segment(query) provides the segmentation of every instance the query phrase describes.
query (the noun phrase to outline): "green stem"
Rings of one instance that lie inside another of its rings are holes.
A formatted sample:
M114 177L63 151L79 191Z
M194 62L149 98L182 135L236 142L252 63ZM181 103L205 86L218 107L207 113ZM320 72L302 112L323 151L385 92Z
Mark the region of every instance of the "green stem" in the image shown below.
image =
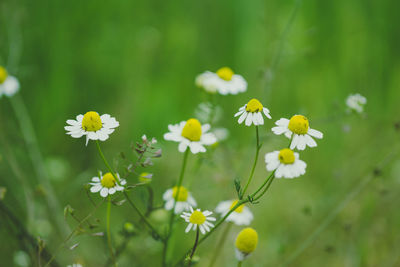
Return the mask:
M258 158L260 149L261 147L259 143L259 133L258 126L256 126L256 150L254 162L248 179L246 184L244 188L242 193L240 194L241 198L244 196L253 177L257 163Z
M189 148L187 148L184 154L183 158L183 162L180 174L177 185L177 191L174 200L173 209L172 207L171 213L168 230L164 244L162 260L162 265L165 266L166 264L166 259L168 247L169 240L171 235L172 235L175 215L175 209L177 201L179 198L180 189L182 184L183 179L188 157L189 152Z
M237 267L241 267L242 265L242 261L238 261Z
M217 229L218 229L221 224L227 219L230 214L240 206L248 202L248 200L247 199L243 199L239 201L238 202L234 207L233 206L230 210L224 217L217 221L217 222L213 228L212 227L208 233L207 233L199 240L198 245L199 245L203 242ZM188 250L184 255L175 265L176 266L178 266L180 262L182 262L185 258L191 251L192 250Z
M196 250L199 238L199 227L197 227L196 234L195 242L193 246L192 251L189 258L188 263L188 267L192 266L191 265L191 262L194 254Z
M100 156L108 169L113 176L116 181L119 184L117 185L121 185L120 182L120 181L118 177L109 164L104 155L101 149L100 144L98 140L96 140L96 145ZM100 179L102 178L100 177L99 177Z
M274 174L269 180L268 184L267 185L264 189L262 193L260 195L255 198L254 197L254 201L256 201L262 197L267 191L271 185L275 177Z
M219 255L222 248L223 247L227 237L232 225L233 225L232 223L228 223L225 228L225 229L220 238L215 249L209 265L209 267L213 267L216 262L217 258Z
M39 183L45 188L46 192L44 196L46 200L47 205L49 212L55 216L53 216L58 228L61 233L66 234L69 230L64 221L62 216L58 216L59 212L58 211L62 210L59 202L57 198L54 190L50 182L50 179L44 164L43 158L39 147L35 133L32 122L29 116L29 113L20 95L17 94L10 98L10 102L13 109L15 113L18 123L28 150L28 154L30 158Z
M59 250L70 240L77 231L79 229L80 229L84 222L86 222L95 212L98 208L103 202L102 200L99 204L96 205L92 212L88 214L85 218L80 221L80 222L71 232L60 245L55 251L50 259L45 265L44 267L50 266L50 265L55 258L56 255Z
M107 239L108 245L110 252L113 263L114 266L118 266L117 265L114 252L112 246L111 234L110 229L110 222L111 204L111 198L109 194L108 198L107 211L107 216L106 220L107 226Z
M138 208L131 200L128 195L126 191L124 191L125 198L126 198L128 202L132 207L139 215L143 221L148 227L152 232L152 235L157 239L161 238L160 234L159 234L147 219L146 217Z
M252 194L251 193L251 198L254 198L257 193L262 190L262 189L274 175L275 173L275 169L267 178L259 188Z

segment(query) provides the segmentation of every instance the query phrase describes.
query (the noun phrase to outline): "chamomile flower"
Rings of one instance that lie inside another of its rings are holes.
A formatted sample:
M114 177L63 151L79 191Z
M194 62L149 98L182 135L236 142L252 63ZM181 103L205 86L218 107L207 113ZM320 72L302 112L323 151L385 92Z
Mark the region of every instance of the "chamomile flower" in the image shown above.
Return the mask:
M275 171L275 178L294 178L304 174L306 167L306 163L299 159L299 154L287 148L281 150L268 153L265 156L266 167L268 171Z
M198 226L200 231L203 235L204 233L211 231L209 230L215 226L210 222L208 221L216 221L216 218L212 217L208 217L213 213L210 211L206 210L202 212L200 209L193 210L192 206L191 208L190 206L190 212L184 212L181 216L185 221L189 223L185 230L187 234L191 229L196 230Z
M346 104L349 109L352 110L356 111L358 113L362 113L364 105L367 103L367 99L363 96L357 93L358 94L353 94L348 96L346 100Z
M256 249L258 242L258 235L256 231L252 228L248 227L248 228L243 229L238 235L235 242L235 251L236 257L238 261L242 261L252 253Z
M276 126L271 129L277 135L284 134L288 139L292 138L293 133L293 138L291 142L290 149L296 148L299 150L304 150L307 146L311 147L315 147L318 145L312 137L316 138L321 139L323 138L323 134L319 131L310 128L308 119L304 116L300 115L295 115L289 120L285 118L282 118L275 122Z
M210 145L214 144L217 140L213 133L208 133L211 125L207 124L202 125L197 119L193 119L193 118L186 121L182 121L181 123L173 125L168 126L170 132L164 134L164 139L171 141L179 142L178 151L182 152L186 151L187 147L189 147L191 152L195 154L199 152L206 152L204 145Z
M234 210L227 218L226 221L228 221L232 222L237 225L249 225L253 219L253 215L249 208L243 204L236 208L235 212ZM226 200L228 201L223 201L218 204L215 210L217 213L221 214L222 218L224 216L237 204L238 200Z
M233 70L228 67L222 67L215 73L207 71L197 76L195 82L197 86L203 88L206 92L211 93L218 93L222 95L232 94L236 94L247 91L247 83L245 79L240 75L234 73Z
M113 194L118 191L123 191L125 187L122 187L126 184L126 180L120 178L118 173L116 174L118 181L119 179L119 185L118 183L113 175L109 172L103 175L100 171L100 177L102 178L97 177L93 177L90 184L92 186L90 189L91 192L94 193L100 192L100 195L105 198L106 197Z
M247 126L251 126L253 124L257 126L258 125L263 125L264 121L262 113L268 118L271 119L270 113L269 109L265 108L260 102L260 101L254 98L253 97L246 105L242 106L239 110L234 116L235 117L236 117L240 116L238 120L239 125L240 124L245 121L245 125Z
M115 118L110 116L109 114L105 114L100 116L97 112L93 111L89 111L83 115L78 115L75 120L67 120L68 125L64 127L68 134L75 138L79 138L86 135L86 146L89 140L97 140L104 141L108 139L110 134L114 132L115 128L119 126L119 122Z
M14 76L10 76L7 71L4 67L0 66L0 98L3 94L6 95L8 97L10 97L17 93L20 87L19 82Z
M181 186L179 190L179 195L178 192L178 187L176 186L171 189L169 189L163 194L163 198L165 202L165 206L164 206L166 210L172 210L174 205L175 199L178 193L177 203L176 201L176 203L174 212L177 214L181 213L186 210L187 211L192 207L196 207L197 205L196 201L195 200L185 186Z

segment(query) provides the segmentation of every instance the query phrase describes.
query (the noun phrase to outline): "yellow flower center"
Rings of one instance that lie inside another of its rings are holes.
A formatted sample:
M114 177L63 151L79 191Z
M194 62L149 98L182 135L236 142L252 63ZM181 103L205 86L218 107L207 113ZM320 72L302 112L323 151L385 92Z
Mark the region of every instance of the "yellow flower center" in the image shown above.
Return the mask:
M181 186L179 191L179 195L177 199L177 201L182 202L186 201L188 197L189 193L187 189L188 188L186 188L182 186ZM178 187L176 186L174 187L173 188L173 198L175 199L177 195L178 191Z
M103 176L101 180L101 184L103 187L110 188L114 187L116 185L116 181L113 175L109 172L107 173Z
M253 229L249 227L242 230L237 236L235 244L238 250L242 252L247 254L253 252L257 246L258 242L258 236L257 232Z
M201 225L202 224L206 221L206 216L201 212L197 210L194 210L189 219L190 223L195 224Z
M303 135L307 133L308 131L309 126L309 122L307 118L305 116L299 115L295 115L290 119L288 127L289 129L289 130L296 134Z
M239 206L235 209L235 212L240 213L242 213L244 208L244 204L243 204ZM230 207L231 210L238 202L238 200L234 200L236 201L233 201Z
M88 111L84 116L82 122L82 128L86 131L92 131L94 132L100 130L102 127L102 122L100 117L98 113L93 111Z
M150 183L152 180L152 178L148 176L150 175L151 175L151 174L147 172L144 172L140 174L139 177L139 181L142 183Z
M295 160L294 152L290 149L286 148L281 150L278 157L281 163L286 164L293 164Z
M0 84L4 83L4 82L7 78L8 74L5 68L1 66L0 67Z
M201 127L201 123L196 119L192 118L188 120L187 121L182 131L181 135L191 141L199 141L201 137L202 132Z
M260 101L254 98L248 102L246 106L246 110L247 112L251 112L253 113L262 111L263 107L263 106L260 102Z
M233 78L232 77L234 74L233 70L228 67L223 67L218 70L217 70L216 74L222 79L228 81L229 81Z

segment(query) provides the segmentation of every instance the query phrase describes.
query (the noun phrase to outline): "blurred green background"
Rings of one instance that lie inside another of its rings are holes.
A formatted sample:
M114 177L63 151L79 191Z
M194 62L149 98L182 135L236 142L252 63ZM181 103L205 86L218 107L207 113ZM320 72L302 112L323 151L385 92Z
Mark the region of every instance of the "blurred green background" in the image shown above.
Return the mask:
M272 135L270 130L275 120L301 112L309 118L311 127L324 132L324 139L318 142L318 147L301 152L301 157L308 165L306 174L296 180L277 179L259 204L250 206L255 218L252 225L260 235L259 247L242 266L400 266L400 215L398 211L400 184L399 132L394 126L400 119L400 29L398 25L398 2L388 0L290 1L209 1L86 1L2 0L0 4L0 63L21 80L21 90L15 99L0 98L0 185L8 189L3 202L34 237L41 236L50 252L54 252L67 234L56 227L55 218L63 220L63 207L70 203L79 219L85 217L93 208L83 186L100 170L105 170L92 141L86 148L83 139L74 139L64 133L65 121L90 110L112 114L121 125L103 145L104 153L116 164L120 151L134 159L129 146L144 134L158 138L163 154L148 171L155 174L152 184L157 206L162 204L161 194L175 183L181 166L182 156L177 150L177 144L162 140L168 125L193 117L196 105L211 98L193 84L196 75L206 70L214 71L225 65L245 77L249 84L247 92L234 96L215 96L213 100L223 108L223 114L217 126L229 129L230 138L203 155L190 156L185 180L201 208L213 210L219 201L236 198L233 183L234 178L246 179L252 165L255 144L254 129L238 124L232 115L251 98L257 97L270 109L273 120L267 121L261 131L263 145L252 190L267 176L262 155L287 145L288 139ZM89 234L105 231L105 204L96 213L91 222L99 227L74 238L58 252L56 260L62 267L77 261L86 266L104 266L109 256L105 238ZM20 125L15 112L20 103L25 104L35 130L50 182L56 193L59 209L53 214L46 209L46 191L40 183L24 142L24 121ZM35 254L21 238L15 226L2 211L0 215L0 256L3 266L37 266ZM159 266L162 246L142 231L131 238L124 253L119 259L120 266ZM120 232L125 222L137 222L139 218L126 203L112 208L112 230L115 245L125 240ZM170 257L176 259L193 244L194 233L184 234L185 223L179 222L175 231L175 248ZM235 266L234 240L241 227L234 226L215 266ZM366 96L368 101L363 115L345 114L345 98L356 91ZM199 247L200 266L207 266L222 229ZM145 208L147 191L139 187L130 194L141 209ZM30 265L16 264L21 255L31 255ZM32 196L27 201L20 179L25 180ZM68 216L67 223L72 230L77 223ZM377 166L381 175L371 176ZM138 178L131 176L128 181L134 183ZM92 195L95 202L100 200L99 195ZM67 248L77 243L74 250Z

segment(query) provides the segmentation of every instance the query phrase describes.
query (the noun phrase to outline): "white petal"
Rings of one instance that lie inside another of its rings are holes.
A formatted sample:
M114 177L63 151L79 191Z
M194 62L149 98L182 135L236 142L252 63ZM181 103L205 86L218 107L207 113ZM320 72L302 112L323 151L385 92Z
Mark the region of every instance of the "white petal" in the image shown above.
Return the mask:
M309 129L308 132L308 134L316 138L321 139L323 138L323 136L322 132L318 131L314 129Z
M90 188L90 190L93 194L94 193L99 192L102 188L101 184L98 184L93 186Z
M108 193L108 188L105 188L105 187L101 189L100 194L102 197L107 197Z
M246 126L251 126L253 119L253 113L248 113L245 123Z

